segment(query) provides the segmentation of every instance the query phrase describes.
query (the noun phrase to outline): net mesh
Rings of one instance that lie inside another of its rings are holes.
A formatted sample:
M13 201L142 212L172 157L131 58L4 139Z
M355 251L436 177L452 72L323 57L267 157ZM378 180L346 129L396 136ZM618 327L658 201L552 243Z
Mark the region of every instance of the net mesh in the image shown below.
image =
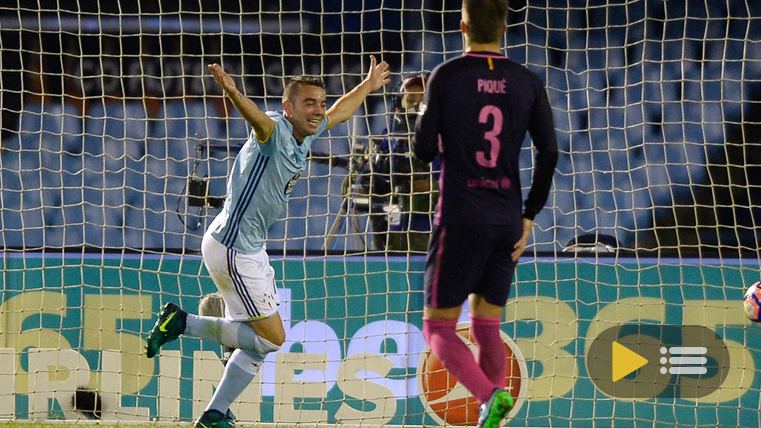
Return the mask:
M283 286L283 316L289 336L284 353L270 356L256 382L232 411L243 422L386 424L470 424L459 384L450 394L451 414L438 410L440 396L426 396L418 379L430 379L421 333L424 232L404 228L413 213L427 218L434 206L438 186L429 178L422 190L394 184L382 191L372 183L392 180L376 161L393 155L374 151L395 127L401 82L462 53L460 2L393 0L358 2L259 1L125 2L82 4L62 0L54 4L0 1L0 133L0 244L3 248L0 362L0 419L190 420L201 412L221 374L220 347L186 338L167 348L156 363L140 354L157 309L169 300L193 311L200 297L215 290L198 256L202 234L218 210L232 162L250 130L207 72L206 63L220 63L261 110L280 110L284 78L307 73L324 77L330 104L361 81L373 55L390 63L393 83L371 95L351 120L332 129L314 143L312 158L291 195L288 208L270 231L267 246ZM758 426L759 393L759 329L744 319L740 304L743 288L759 279L759 239L761 142L761 4L751 1L699 2L613 0L588 2L569 0L532 3L511 1L505 43L507 56L541 75L550 97L561 154L546 208L537 216L526 259L519 269L503 329L522 352L519 378L526 380L510 423L573 426L654 423L698 425ZM710 326L729 342L733 371L721 393L699 402L669 398L640 402L612 400L594 388L584 363L585 342L606 326L629 322L689 323ZM526 191L531 181L532 151L528 139L522 154L521 181Z

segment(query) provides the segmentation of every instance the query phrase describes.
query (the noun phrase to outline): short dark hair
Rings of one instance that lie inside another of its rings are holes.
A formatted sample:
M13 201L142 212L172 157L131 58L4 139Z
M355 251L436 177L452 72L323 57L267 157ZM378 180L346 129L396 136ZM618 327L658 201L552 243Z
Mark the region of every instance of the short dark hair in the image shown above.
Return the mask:
M507 0L463 0L463 9L466 13L468 18L468 22L466 22L469 40L475 43L492 43L498 41L504 28L508 6Z
M324 89L325 85L324 81L320 77L310 76L298 76L290 79L286 85L283 94L283 101L288 100L292 100L295 96L300 90L302 86L310 85L318 87Z

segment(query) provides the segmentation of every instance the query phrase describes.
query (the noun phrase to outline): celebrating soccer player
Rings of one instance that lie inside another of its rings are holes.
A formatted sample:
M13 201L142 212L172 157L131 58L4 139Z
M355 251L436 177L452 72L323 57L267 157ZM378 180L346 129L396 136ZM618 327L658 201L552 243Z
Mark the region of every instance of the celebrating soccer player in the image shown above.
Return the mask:
M323 81L318 78L302 76L289 81L283 95L283 111L266 113L259 110L254 102L239 92L233 79L217 63L208 66L216 81L254 130L235 160L228 182L228 191L223 208L211 224L202 241L203 262L225 302L225 318L196 316L185 312L172 302L165 305L147 339L147 355L150 359L157 354L161 346L183 334L191 335L235 349L226 365L223 376L207 408L194 425L198 428L228 428L234 426L226 411L254 378L267 354L277 351L285 341L285 331L277 308L280 301L265 245L268 230L285 209L289 196L305 165L311 144L322 132L350 118L358 109L369 94L389 82L389 67L386 61L379 63L371 56L369 73L361 83L339 99L326 112L326 97Z
M513 406L514 398L505 389L507 364L505 347L500 335L500 324L518 259L526 248L534 218L546 203L558 155L558 150L550 105L543 83L537 75L501 54L501 41L506 30L507 0L463 0L461 28L465 41L465 54L441 64L432 72L417 121L412 150L421 160L431 162L440 151L442 162L439 199L434 228L429 243L425 270L423 334L428 345L447 370L470 391L481 405L477 427L496 428ZM527 131L531 136L537 153L530 191L524 205L519 177L519 153ZM471 334L478 348L478 362L456 332L456 323L466 298L470 303Z

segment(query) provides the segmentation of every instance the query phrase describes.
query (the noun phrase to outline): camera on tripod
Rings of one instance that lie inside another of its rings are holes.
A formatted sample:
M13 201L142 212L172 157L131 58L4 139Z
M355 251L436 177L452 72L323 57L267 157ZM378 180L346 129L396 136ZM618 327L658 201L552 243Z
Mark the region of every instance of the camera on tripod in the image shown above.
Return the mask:
M209 153L213 151L221 151L225 153L231 153L239 151L242 145L232 144L215 144L201 139L196 134L195 156L192 160L193 164L191 173L188 177L183 191L184 197L178 198L176 212L180 220L188 230L198 230L202 225L206 209L222 209L226 196L214 196L209 194L209 178L208 174L200 176L199 167L202 162L209 160ZM184 211L181 203L185 198ZM208 172L208 161L206 169Z

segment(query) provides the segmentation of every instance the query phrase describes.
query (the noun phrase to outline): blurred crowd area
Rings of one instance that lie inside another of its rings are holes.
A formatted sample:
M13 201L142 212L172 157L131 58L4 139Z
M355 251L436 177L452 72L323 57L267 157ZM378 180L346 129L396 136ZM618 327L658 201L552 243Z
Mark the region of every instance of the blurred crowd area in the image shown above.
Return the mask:
M324 76L330 102L360 81L373 53L391 64L396 84L409 74L429 71L437 64L462 52L462 40L458 31L459 1L416 2L344 5L339 2L288 2L240 11L223 11L217 16L181 11L153 21L124 9L120 12L79 13L77 21L68 20L66 12L48 13L0 5L0 58L3 63L0 171L2 244L8 248L56 248L86 246L97 248L197 251L203 227L187 228L190 213L204 220L217 213L212 209L189 213L185 199L187 179L195 174L209 179L209 194L224 195L224 182L237 146L246 139L249 130L204 70L207 63L218 62L239 80L239 87L263 109L279 109L284 77L305 73ZM761 6L755 2L568 1L548 7L511 2L505 53L543 77L553 108L561 153L555 183L547 208L538 216L531 244L536 251L556 252L576 236L593 233L614 236L622 247L636 250L757 252L761 217L761 152ZM287 214L272 230L270 248L287 251L320 250L346 196L343 181L348 172L311 163L294 191ZM314 145L323 154L352 156L356 146L384 136L396 89L391 85L371 97L355 119L332 130ZM524 157L523 187L530 183L531 150L527 141ZM356 250L347 236L334 242L334 249Z

